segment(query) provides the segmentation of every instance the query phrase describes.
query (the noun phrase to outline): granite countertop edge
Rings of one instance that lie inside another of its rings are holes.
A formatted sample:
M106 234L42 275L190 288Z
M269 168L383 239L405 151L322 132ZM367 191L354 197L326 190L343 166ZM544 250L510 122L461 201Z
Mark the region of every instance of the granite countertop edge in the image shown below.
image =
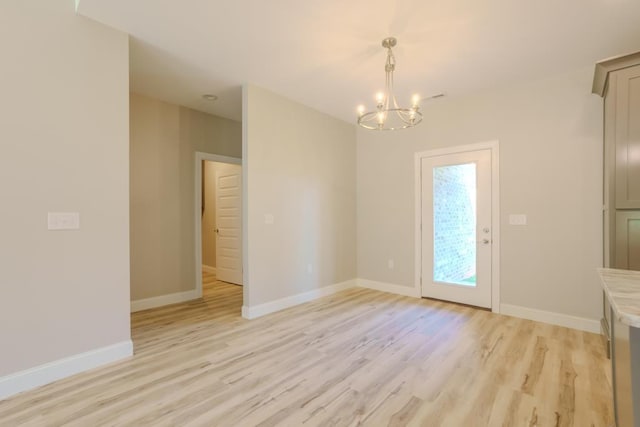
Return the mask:
M626 325L640 328L640 271L636 271L605 268L598 268L597 270L601 279L601 284L615 315L616 319Z

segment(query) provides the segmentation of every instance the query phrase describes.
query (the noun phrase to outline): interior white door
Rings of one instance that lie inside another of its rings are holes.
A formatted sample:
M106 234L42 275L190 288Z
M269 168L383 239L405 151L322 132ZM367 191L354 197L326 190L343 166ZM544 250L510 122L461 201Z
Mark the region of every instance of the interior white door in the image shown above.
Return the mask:
M423 158L421 164L422 200L421 204L422 234L422 296L445 300L487 308L491 308L492 287L491 282L492 249L491 156L491 149L478 150Z
M229 164L220 164L215 173L216 189L216 203L215 207L216 227L216 275L218 280L236 284L242 285L242 228L241 207L242 199L241 166Z

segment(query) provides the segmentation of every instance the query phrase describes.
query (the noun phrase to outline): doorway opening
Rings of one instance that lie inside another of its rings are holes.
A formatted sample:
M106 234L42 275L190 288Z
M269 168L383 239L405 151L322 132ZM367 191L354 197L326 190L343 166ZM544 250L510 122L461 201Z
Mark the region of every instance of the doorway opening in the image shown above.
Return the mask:
M499 195L498 141L416 153L416 286L421 296L492 309L493 312L499 312Z
M196 293L198 297L207 297L204 293L223 290L238 293L237 288L243 285L242 260L242 174L241 159L197 152L195 173L196 185L195 203L196 225L195 235L196 255ZM239 294L243 293L240 287Z

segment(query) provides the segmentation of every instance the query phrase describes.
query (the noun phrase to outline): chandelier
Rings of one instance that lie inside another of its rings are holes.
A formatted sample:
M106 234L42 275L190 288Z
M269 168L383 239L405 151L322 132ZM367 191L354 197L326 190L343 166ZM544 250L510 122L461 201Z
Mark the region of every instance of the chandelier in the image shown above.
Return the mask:
M376 96L377 105L375 110L366 112L364 105L358 106L358 118L357 123L364 128L374 130L396 130L408 128L415 126L422 121L422 114L419 109L420 96L416 94L412 98L412 104L410 108L402 108L398 104L393 91L394 85L393 75L395 68L395 58L391 49L398 43L395 37L389 37L382 40L382 45L387 51L387 57L385 67L385 92L379 92Z

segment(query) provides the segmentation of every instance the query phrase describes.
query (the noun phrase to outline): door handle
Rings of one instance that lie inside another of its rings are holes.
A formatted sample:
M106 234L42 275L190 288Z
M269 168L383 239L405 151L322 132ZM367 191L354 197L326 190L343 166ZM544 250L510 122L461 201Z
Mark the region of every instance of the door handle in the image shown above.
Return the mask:
M491 243L489 239L483 238L485 239L482 239L481 243L484 245L487 245Z
M219 230L220 229L216 228L214 230L215 233L219 234Z

